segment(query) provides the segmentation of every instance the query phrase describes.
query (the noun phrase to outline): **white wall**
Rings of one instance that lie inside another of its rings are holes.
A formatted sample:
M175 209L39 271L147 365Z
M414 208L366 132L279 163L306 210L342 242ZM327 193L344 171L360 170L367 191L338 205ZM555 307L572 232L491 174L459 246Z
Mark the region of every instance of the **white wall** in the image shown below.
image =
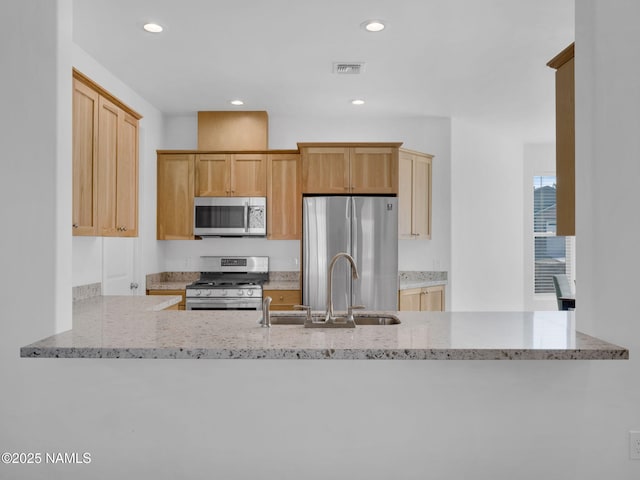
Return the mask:
M71 291L65 287L70 277L70 266L57 265L58 255L69 251L70 239L58 234L57 224L70 220L70 209L64 211L65 191L71 182L57 186L56 179L71 172L70 163L61 161L71 150L71 131L56 127L59 121L71 118L70 111L62 112L57 107L65 89L71 91L71 80L63 83L59 72L68 60L68 56L57 51L58 35L62 43L70 34L69 30L58 33L57 6L54 2L27 2L19 7L15 1L0 17L0 59L3 69L0 92L0 144L2 148L2 174L0 178L0 211L3 233L0 237L0 263L3 274L0 278L0 302L3 306L2 325L10 327L0 337L3 346L11 346L11 351L3 348L0 364L4 374L8 358L15 362L16 346L34 335L50 334L55 326L56 315L70 314ZM47 287L35 298L28 286L32 285L35 277ZM20 329L12 324L23 321L25 305L30 308L29 328ZM60 11L70 10L70 2L61 2Z
M133 280L144 286L144 275L159 271L159 262L156 238L156 150L162 145L164 130L163 114L116 77L87 53L73 43L70 50L74 67L86 75L143 116L139 123L139 237L131 239L112 239L105 237L73 237L73 286L102 282L108 274L105 270L118 263L109 258L110 251L121 251L124 243L136 252L134 264L131 269L134 276ZM111 292L105 287L104 294L111 294L120 292ZM144 293L142 287L138 293Z
M586 457L576 473L593 478L605 476L611 478L640 478L640 462L613 457L627 445L627 430L640 430L640 385L638 381L640 337L640 323L637 319L638 277L640 257L637 252L637 239L640 235L640 221L638 216L640 171L640 117L637 112L640 101L640 32L637 21L640 16L640 3L634 0L586 0L576 3L576 44L575 55L576 89L576 228L577 254L576 279L577 324L580 329L630 348L630 360L617 368L597 362L591 366L589 380L590 394L585 400L585 417L589 419L590 452L597 452L599 447L610 450L602 459L597 456ZM609 463L616 468L607 472Z
M434 117L371 118L363 111L350 117L318 117L311 114L303 117L276 115L269 115L269 149L296 149L298 142L329 141L402 141L404 147L433 154L433 235L430 241L399 241L399 270L449 270L450 262L450 187L451 179L450 156L451 127L449 119ZM260 239L233 241L218 239L210 239L203 243L190 241L159 242L163 270L198 270L199 256L214 251L222 255L241 254L251 254L255 251L271 257L271 270L299 270L299 241L269 241ZM166 118L164 148L171 149L197 149L197 119L195 115L169 116Z
M0 19L0 61L13 67L4 71L0 113L3 175L0 179L0 216L17 234L0 235L3 274L0 278L2 333L0 337L0 444L6 452L91 452L90 465L0 465L0 478L22 479L151 478L157 479L340 478L460 480L465 478L537 480L544 478L575 480L634 480L640 477L640 462L628 460L627 430L640 428L639 340L640 326L636 319L637 258L633 241L640 233L636 213L640 192L636 189L639 121L635 111L639 96L636 18L640 18L640 4L630 1L577 2L577 101L578 235L592 235L591 242L580 242L579 261L578 321L581 327L632 348L630 361L488 361L484 362L356 361L224 361L19 359L18 348L55 331L55 303L65 296L44 289L36 301L27 286L36 270L40 278L53 281L58 271L56 247L43 239L42 230L69 232L68 223L56 221L56 164L70 158L51 159L59 141L56 124L59 115L70 116L69 103L57 103L56 71L66 54L56 54L57 16L70 2L43 0L4 2ZM479 141L476 128L466 126L467 138ZM57 292L69 292L71 281L56 286Z
M451 210L452 226L452 264L449 290L452 304L451 309L456 311L475 310L523 310L523 208L522 187L523 165L523 147L521 143L502 136L476 123L460 119L452 119L452 206Z

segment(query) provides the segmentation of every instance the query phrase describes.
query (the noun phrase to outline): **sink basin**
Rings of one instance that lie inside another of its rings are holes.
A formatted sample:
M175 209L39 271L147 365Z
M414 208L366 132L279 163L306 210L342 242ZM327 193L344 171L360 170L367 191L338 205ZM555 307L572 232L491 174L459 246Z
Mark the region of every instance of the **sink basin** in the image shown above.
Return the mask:
M355 321L356 325L396 325L402 323L397 317L390 315L382 315L378 316L374 315L371 316L367 315L361 316L354 316Z
M356 325L396 325L402 322L395 316L387 314L383 315L367 314L362 315L354 315L354 318ZM272 325L304 325L306 316L302 315L287 315L271 314L270 320ZM320 320L324 318L324 315L313 315L314 320Z

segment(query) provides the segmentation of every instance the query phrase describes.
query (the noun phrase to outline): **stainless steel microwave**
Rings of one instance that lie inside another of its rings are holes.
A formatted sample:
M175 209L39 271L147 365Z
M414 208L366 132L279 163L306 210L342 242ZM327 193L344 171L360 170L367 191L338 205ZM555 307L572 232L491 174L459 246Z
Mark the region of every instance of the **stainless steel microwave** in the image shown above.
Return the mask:
M199 236L266 236L267 214L265 197L196 197L194 203L194 235Z

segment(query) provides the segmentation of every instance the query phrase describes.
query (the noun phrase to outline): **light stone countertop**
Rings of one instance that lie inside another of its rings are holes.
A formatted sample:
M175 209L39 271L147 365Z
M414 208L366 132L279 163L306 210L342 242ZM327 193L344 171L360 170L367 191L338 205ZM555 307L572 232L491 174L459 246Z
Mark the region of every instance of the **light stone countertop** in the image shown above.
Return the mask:
M275 325L268 329L258 326L261 311L164 311L160 310L181 301L179 296L100 296L73 303L73 329L44 339L21 348L21 357L51 358L246 359L315 359L472 360L593 360L628 359L628 350L575 331L575 312L500 312L496 313L452 312L395 312L403 323L389 326L358 326L353 329L307 329L299 325Z

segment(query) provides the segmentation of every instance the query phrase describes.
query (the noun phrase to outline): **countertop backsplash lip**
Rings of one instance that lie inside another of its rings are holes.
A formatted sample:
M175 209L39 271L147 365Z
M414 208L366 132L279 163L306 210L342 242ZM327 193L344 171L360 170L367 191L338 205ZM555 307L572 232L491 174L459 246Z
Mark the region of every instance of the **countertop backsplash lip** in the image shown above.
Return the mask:
M403 290L426 287L444 285L448 284L448 271L399 271L399 289Z
M298 290L301 288L300 277L300 271L269 271L269 280L262 286L266 290Z
M145 280L146 285L145 286L146 290L184 290L186 286L195 281L200 277L200 272L195 272L191 271L187 272L167 272L163 272L146 275Z
M200 272L159 272L161 273L150 274L146 276L146 290L184 290L186 286L199 278ZM441 285L448 285L448 271L400 271L398 277L398 284L400 290ZM265 283L264 288L268 290L295 290L301 288L300 275L300 271L269 271L269 280Z

